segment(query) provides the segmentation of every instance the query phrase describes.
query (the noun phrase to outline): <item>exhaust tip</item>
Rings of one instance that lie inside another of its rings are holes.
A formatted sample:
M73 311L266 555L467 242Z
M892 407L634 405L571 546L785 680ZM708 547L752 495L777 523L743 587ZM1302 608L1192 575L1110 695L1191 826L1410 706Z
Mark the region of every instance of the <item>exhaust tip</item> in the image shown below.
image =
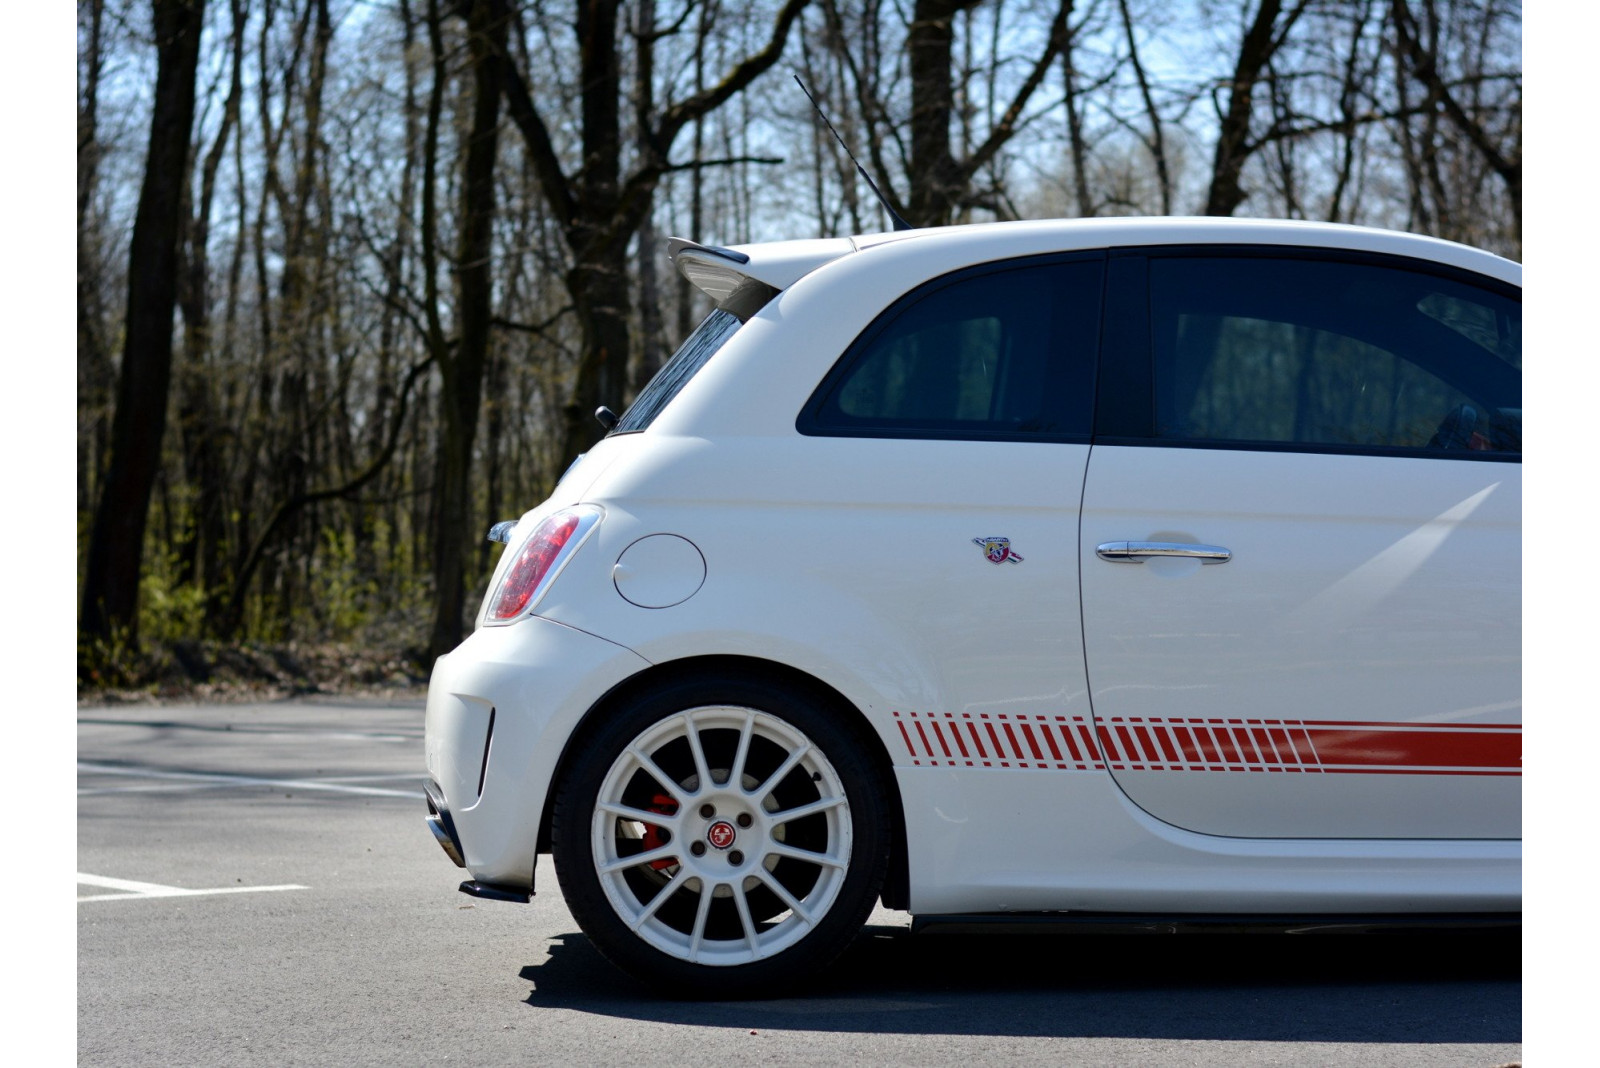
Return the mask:
M466 868L462 847L441 790L435 782L430 780L425 783L424 788L429 812L426 818L426 824L446 854L457 867Z

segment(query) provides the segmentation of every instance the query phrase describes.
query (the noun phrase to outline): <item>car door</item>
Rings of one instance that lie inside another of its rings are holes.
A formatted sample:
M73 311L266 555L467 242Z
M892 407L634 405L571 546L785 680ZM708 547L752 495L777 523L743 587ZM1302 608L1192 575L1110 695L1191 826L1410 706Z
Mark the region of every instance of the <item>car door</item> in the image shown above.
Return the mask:
M1248 837L1497 838L1520 836L1520 290L1414 261L1351 254L1255 248L1167 250L1121 257L1114 262L1111 299L1118 334L1108 342L1096 436L1086 476L1080 538L1085 651L1098 756L1133 803L1166 822L1204 833Z

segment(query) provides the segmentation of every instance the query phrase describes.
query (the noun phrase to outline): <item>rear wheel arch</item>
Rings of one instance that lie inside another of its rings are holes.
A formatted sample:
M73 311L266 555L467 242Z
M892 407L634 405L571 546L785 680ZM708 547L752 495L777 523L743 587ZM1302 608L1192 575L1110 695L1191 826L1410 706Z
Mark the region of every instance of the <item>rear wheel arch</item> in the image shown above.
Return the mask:
M777 685L800 695L831 711L841 725L853 735L881 779L890 807L891 845L888 869L881 893L882 903L890 909L905 909L910 902L906 826L902 800L888 750L861 710L838 690L817 677L775 661L736 655L707 655L654 664L614 686L591 707L568 737L547 790L539 824L537 852L551 852L551 823L555 799L577 753L583 752L585 744L607 721L607 714L656 689L712 677L747 679L752 682Z

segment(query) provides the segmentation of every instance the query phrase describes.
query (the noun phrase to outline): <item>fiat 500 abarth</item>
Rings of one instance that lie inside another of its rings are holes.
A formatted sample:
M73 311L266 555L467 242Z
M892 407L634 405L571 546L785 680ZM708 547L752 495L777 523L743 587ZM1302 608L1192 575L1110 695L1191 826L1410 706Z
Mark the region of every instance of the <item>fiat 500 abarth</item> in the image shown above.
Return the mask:
M527 901L539 853L550 852L566 903L595 946L628 971L674 991L749 992L796 980L836 957L877 902L920 918L1009 915L1514 920L1520 909L1520 266L1480 250L1368 228L1256 221L1156 219L1010 223L722 248L672 241L673 263L716 307L546 502L493 532L507 544L470 638L435 666L425 717L430 826L476 895Z

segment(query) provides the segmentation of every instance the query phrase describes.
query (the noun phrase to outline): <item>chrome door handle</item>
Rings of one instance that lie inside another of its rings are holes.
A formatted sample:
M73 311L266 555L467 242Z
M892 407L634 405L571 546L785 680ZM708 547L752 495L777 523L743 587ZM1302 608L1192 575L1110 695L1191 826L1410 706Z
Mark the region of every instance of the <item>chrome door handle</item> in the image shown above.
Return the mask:
M1100 558L1112 562L1139 563L1152 558L1195 558L1206 564L1217 564L1224 563L1231 559L1231 551L1221 546L1185 543L1130 541L1102 542L1095 551Z

